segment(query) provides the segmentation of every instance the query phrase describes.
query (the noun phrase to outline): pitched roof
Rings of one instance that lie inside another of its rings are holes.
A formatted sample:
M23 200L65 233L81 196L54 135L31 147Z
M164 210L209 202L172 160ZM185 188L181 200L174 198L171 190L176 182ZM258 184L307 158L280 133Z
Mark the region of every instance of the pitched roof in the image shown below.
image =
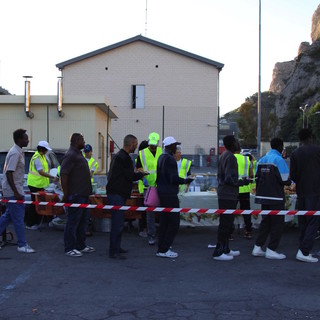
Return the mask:
M62 69L67 66L76 62L101 54L128 44L132 43L136 41L141 41L170 51L208 64L213 66L220 70L224 67L224 64L203 57L165 44L151 39L140 35L136 36L128 39L111 45L94 51L88 53L65 61L57 64L56 65L57 68Z

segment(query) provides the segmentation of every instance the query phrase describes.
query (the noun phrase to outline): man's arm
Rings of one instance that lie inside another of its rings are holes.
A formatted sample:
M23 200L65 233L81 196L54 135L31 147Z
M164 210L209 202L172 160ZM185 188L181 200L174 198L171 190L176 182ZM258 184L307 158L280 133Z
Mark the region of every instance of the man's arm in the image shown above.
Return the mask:
M64 174L62 175L61 176L61 185L63 193L62 203L63 202L68 202L68 195L69 197L68 190L68 175Z

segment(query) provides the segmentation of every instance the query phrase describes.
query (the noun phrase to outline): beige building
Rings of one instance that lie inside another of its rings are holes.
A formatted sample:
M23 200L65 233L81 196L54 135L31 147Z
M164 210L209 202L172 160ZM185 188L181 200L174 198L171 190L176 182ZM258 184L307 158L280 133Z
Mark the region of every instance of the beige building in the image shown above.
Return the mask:
M182 143L183 154L208 154L211 148L217 149L217 126L219 103L219 74L223 67L221 63L175 48L139 35L121 42L109 46L60 63L56 65L62 71L64 96L80 96L84 94L88 96L106 96L115 108L118 119L112 123L111 137L121 148L124 135L131 133L136 135L140 141L147 138L150 132L156 131L161 135L161 140L166 136L173 136Z
M14 130L21 128L26 129L29 136L29 149L36 149L39 140L47 140L53 149L57 149L68 150L70 143L70 137L72 133L79 132L83 134L86 142L92 145L93 149L93 155L99 164L99 169L100 173L105 173L107 167L110 162L110 154L106 143L108 130L110 135L111 119L116 119L116 115L108 102L104 97L91 96L87 97L78 95L76 96L65 96L63 99L62 111L58 112L57 107L57 96L30 96L29 113L26 112L25 103L25 96L4 95L0 95L0 150L7 150L14 144L12 134Z

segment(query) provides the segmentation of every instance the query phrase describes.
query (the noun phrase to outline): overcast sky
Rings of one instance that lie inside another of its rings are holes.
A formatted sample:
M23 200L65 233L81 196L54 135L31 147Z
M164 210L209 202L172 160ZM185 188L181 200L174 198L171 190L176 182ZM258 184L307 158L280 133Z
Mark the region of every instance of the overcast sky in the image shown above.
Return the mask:
M147 0L147 25L146 22L146 0L8 0L2 0L0 26L1 33L0 50L0 85L11 93L19 95L24 94L24 75L32 75L31 95L56 95L57 77L61 74L55 66L58 63L132 37L141 34L155 40L225 64L220 76L220 98L221 114L236 108L258 90L258 70L259 0ZM310 37L312 16L320 2L319 0L262 0L262 91L268 91L275 63L294 59L297 55L299 44L304 41L312 42Z

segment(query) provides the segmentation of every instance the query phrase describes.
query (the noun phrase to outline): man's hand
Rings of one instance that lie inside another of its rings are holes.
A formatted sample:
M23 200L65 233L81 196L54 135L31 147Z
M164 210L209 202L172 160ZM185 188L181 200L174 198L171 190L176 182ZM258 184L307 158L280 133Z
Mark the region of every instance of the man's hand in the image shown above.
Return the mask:
M186 178L185 180L185 184L189 184L193 182L194 180L194 178Z

